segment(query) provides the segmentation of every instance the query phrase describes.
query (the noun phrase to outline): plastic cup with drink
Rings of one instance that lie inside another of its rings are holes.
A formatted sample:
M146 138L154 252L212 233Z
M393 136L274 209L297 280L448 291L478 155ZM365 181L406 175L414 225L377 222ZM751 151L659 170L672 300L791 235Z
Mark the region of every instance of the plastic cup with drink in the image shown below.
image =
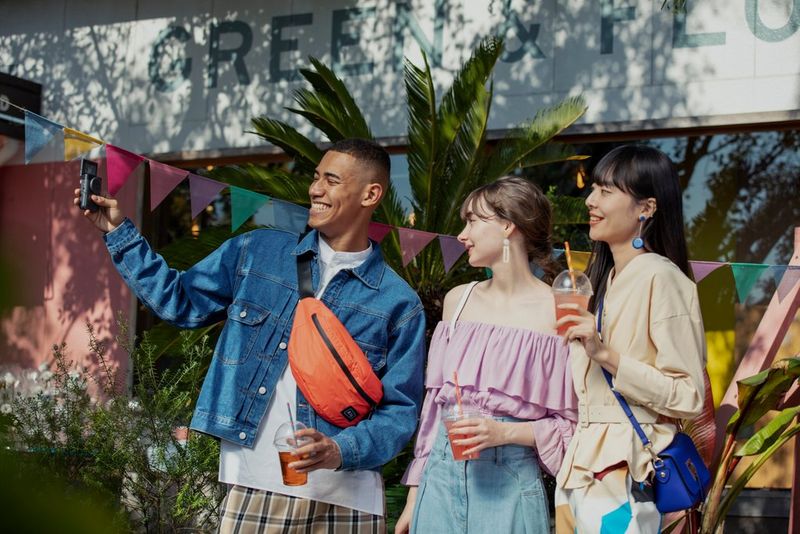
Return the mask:
M584 310L588 309L589 301L593 293L590 280L583 272L573 268L571 256L568 243L565 243L565 249L569 268L558 275L554 280L552 286L552 290L555 301L556 321L568 315L578 315L578 311L573 309L565 309L559 307L563 304L575 304ZM557 329L558 335L564 335L570 324L565 324Z
M308 437L296 437L295 433L308 427L300 422L286 422L279 426L276 432L274 440L274 445L278 451L282 476L284 485L289 486L301 486L307 483L308 474L297 471L289 467L289 463L302 459L296 453L297 449L312 442L312 439Z
M468 419L480 418L482 415L478 409L468 403L454 403L445 405L442 415L442 421L448 433L448 437L453 455L455 460L473 460L479 458L479 453L475 452L470 454L465 454L465 451L475 445L465 445L453 443L456 441L474 437L474 434L451 434L450 430L456 422Z

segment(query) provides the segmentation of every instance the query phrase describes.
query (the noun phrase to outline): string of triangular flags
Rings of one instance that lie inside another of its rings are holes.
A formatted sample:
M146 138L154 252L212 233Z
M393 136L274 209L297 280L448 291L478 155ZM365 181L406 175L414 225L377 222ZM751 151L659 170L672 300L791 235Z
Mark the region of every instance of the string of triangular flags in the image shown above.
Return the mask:
M258 224L303 232L309 212L306 208L245 189L227 184L158 162L115 146L84 133L61 125L22 108L18 108L25 113L25 164L32 163L45 146L55 146L58 154L63 143L63 160L69 161L105 145L108 192L114 197L141 164L146 163L150 170L150 208L152 212L184 179L189 179L191 214L193 219L204 209L227 187L231 192L231 232L235 230L256 214ZM724 266L731 268L739 301L744 302L752 289L765 271L771 271L781 301L800 280L800 266L774 265L730 262L690 261L695 280L698 284L714 271ZM402 263L405 267L434 240L438 239L446 273L452 268L465 252L464 246L453 236L373 222L369 229L369 237L379 243L392 231L397 231L402 253ZM590 252L572 251L572 260L577 269L584 270L589 260ZM561 249L554 249L556 259L565 252Z

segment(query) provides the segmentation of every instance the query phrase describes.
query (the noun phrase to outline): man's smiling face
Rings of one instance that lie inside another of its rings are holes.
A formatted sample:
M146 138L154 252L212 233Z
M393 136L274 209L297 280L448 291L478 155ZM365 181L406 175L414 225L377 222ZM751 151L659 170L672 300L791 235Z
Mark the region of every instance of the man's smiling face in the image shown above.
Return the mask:
M332 151L328 151L317 166L309 191L311 205L308 224L329 239L336 239L345 233L349 227L359 219L363 212L362 199L369 182L363 175L365 170L360 162L348 154Z

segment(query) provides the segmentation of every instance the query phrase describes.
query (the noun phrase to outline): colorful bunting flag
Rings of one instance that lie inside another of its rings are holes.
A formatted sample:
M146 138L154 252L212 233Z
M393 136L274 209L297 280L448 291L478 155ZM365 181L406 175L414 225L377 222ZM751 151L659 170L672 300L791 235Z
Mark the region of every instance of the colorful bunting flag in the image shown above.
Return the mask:
M174 167L152 160L148 160L150 171L150 207L151 211L155 209L173 189L179 185L188 175L188 171Z
M227 185L223 183L194 174L189 174L191 212L192 219L195 219L201 211L207 207L211 202Z
M69 161L89 152L95 148L104 145L103 141L81 132L65 126L64 130L64 161Z
M24 113L25 117L25 163L28 164L32 162L34 157L47 145L55 139L63 141L63 126L26 110Z
M461 256L465 253L466 250L463 244L456 237L440 235L438 237L444 263L445 271L447 273Z
M262 206L270 199L270 197L237 187L230 186L231 196L231 211L232 209L231 220L232 232L239 228L245 222Z
M426 246L439 234L422 231L403 228L397 228L400 242L402 254L402 265L405 266L413 260L425 246Z
M273 198L273 206L274 226L283 229L300 234L304 233L308 223L309 211L308 209L298 205Z
M763 272L768 266L761 264L735 263L730 263L733 274L738 297L740 303L744 303L750 291L757 281Z
M800 266L789 266L785 270L785 272L777 289L779 301L783 301L792 291L800 281Z
M109 144L106 147L107 169L108 191L112 197L121 189L132 173L145 159L144 157L125 150Z
M369 226L369 238L378 243L381 243L388 233L390 233L394 228L393 226L382 223L375 222L371 222Z
M34 159L44 161L72 160L104 144L101 140L74 129L63 126L29 111L25 110L25 164L31 163ZM231 223L233 232L255 214L257 223L301 233L306 230L309 209L231 185ZM689 262L697 284L721 266L730 264L740 303L744 302L764 271L769 268L777 286L778 297L782 301L800 282L800 266L794 266L702 261ZM227 185L150 159L151 210L158 206L175 187L189 176L192 218L196 217ZM446 272L449 272L466 250L456 237L373 222L369 225L369 237L379 243L395 228L398 232L401 246L403 267L409 264L434 238L438 237ZM106 145L108 191L113 197L121 189L135 169L144 161L144 157L112 145ZM590 257L590 252L572 251L572 258L574 267L585 271ZM557 259L564 254L564 249L553 249L553 258ZM491 271L487 269L487 275L491 277Z
M712 272L724 264L723 263L704 261L690 261L690 265L694 276L695 283L699 283Z
M586 271L591 254L588 252L575 251L571 251L572 263L574 268L581 271Z

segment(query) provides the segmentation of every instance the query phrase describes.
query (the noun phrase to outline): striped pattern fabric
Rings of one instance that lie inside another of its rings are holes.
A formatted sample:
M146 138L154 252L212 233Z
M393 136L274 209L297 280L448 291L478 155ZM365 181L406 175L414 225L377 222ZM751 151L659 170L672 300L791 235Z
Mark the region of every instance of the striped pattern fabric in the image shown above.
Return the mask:
M259 534L263 533L276 534L386 534L385 521L383 517L331 504L234 485L230 486L221 507L219 534Z

